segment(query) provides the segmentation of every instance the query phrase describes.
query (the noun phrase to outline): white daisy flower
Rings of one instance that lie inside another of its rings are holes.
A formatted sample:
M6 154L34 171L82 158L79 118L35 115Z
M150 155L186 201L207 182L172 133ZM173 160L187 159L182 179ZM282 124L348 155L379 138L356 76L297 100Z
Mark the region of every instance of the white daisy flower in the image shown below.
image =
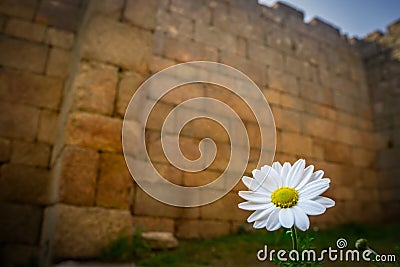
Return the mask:
M250 191L240 191L239 196L248 201L239 204L239 208L246 210L255 210L246 220L250 223L254 222L253 228L265 228L270 231L275 231L281 227L290 228L294 226L303 231L307 230L311 224L307 215L319 215L324 213L326 209L334 206L335 202L331 199L320 195L329 188L330 178L323 178L324 172L320 170L314 172L313 164L305 168L305 160L301 159L292 165L287 162L282 165L278 162L274 162L271 166L264 165L261 170L255 169L252 173L254 178L243 176L242 181Z

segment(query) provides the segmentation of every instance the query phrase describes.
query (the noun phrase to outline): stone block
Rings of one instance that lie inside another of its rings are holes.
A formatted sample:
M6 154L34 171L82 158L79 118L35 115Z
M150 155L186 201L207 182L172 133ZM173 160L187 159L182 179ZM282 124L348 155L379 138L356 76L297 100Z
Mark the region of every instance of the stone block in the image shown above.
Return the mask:
M2 138L0 138L0 162L6 162L10 159L11 143L9 140Z
M160 8L157 13L157 21L161 21L164 23L159 23L156 27L157 32L162 34L159 38L161 38L164 33L169 37L175 38L179 36L180 37L193 38L194 33L193 30L194 27L192 19L181 15L174 12L169 12ZM163 41L155 37L153 41L156 46L158 42L159 43Z
M340 139L335 135L332 135L332 133L336 133L340 131L337 130L337 125L330 121L319 118L305 114L303 114L301 122L302 122L302 130L304 134L309 135L323 139L332 140L336 140Z
M157 11L159 5L157 0L128 0L125 7L123 17L124 19L133 24L140 27L151 30L155 28L156 25Z
M46 144L40 143L30 143L17 141L13 141L12 144L11 163L17 164L21 164L38 167L47 167L49 163L50 155L50 146Z
M75 39L75 36L73 32L63 30L52 27L49 27L46 32L45 41L46 43L51 45L55 47L57 47L68 50L71 50L73 47Z
M141 75L135 72L126 72L128 73L124 73L122 78L119 83L118 88L117 96L116 109L117 113L121 116L124 116L127 107L129 103L129 102L136 91L140 86L143 81L144 83L144 77Z
M174 233L168 232L143 232L141 236L147 243L151 248L155 250L159 250L172 249L177 247L179 243L179 242L173 234Z
M118 80L118 71L116 67L98 63L82 63L74 85L74 101L73 106L77 109L109 115L111 115L114 108L115 96Z
M272 88L262 89L263 94L269 105L280 105L280 92L278 90L270 89Z
M280 98L281 100L281 106L288 109L292 109L298 111L304 111L305 109L304 104L304 100L298 97L287 94L281 94Z
M170 10L177 13L187 17L193 20L204 22L209 22L211 19L211 13L209 9L199 1L192 1L176 0L172 0L170 6Z
M52 48L50 51L49 59L46 68L46 73L48 76L52 76L56 77L63 78L65 79L69 74L69 68L70 64L71 52L63 49L56 48Z
M249 44L249 48L248 52L249 54L249 58L252 60L259 61L263 63L276 70L282 70L284 62L283 61L283 54L279 51L255 42L250 42Z
M339 163L348 164L352 163L351 148L351 147L340 143L327 141L323 143L324 149L324 155L326 160L331 162L335 162Z
M234 35L219 29L214 26L201 22L195 24L195 40L202 43L218 48L235 53L236 45L236 39Z
M82 53L82 57L88 59L92 59L114 64L126 69L134 70L144 74L148 69L148 63L151 53L151 40L152 36L150 32L123 24L111 19L103 17L94 17L89 23L86 37L83 43Z
M138 187L135 192L135 197L132 215L137 216L150 216L172 218L198 218L200 214L199 210L200 209L196 207L192 208L181 208L168 205L158 201L147 194L142 190Z
M272 111L274 118L276 127L281 130L299 133L301 130L301 116L302 115L297 112L290 110L284 109L277 107L272 107Z
M314 83L307 81L301 81L299 85L300 96L305 99L322 104L332 106L333 104L333 94L331 90L327 88L323 88Z
M65 144L77 145L100 150L113 152L122 150L121 141L121 134L122 122L120 119L112 118L100 115L82 112L75 112L70 114L67 121L65 137Z
M53 26L60 29L71 31L77 31L80 20L81 11L79 7L71 5L66 1L58 0L45 0L41 2L36 15L36 21L49 25Z
M312 157L313 152L312 147L312 138L310 137L294 133L282 132L279 139L278 140L281 153L282 152L298 156L308 157Z
M96 200L96 205L108 208L124 209L128 210L131 203L132 196L133 180L126 165L123 155L104 153L100 155L100 169L97 187Z
M5 243L16 243L28 245L33 245L37 243L39 237L41 224L42 214L42 210L39 206L23 205L0 202L0 209L3 214L0 218L0 242L4 244Z
M249 213L246 211L239 209L238 206L239 203L245 201L235 193L228 193L228 194L216 201L207 205L200 207L200 214L202 219L219 220L244 220L248 217Z
M157 231L170 232L174 232L174 227L175 223L173 219L160 217L142 216L133 216L132 218L132 222L135 228L137 228L143 231Z
M167 38L165 44L165 56L168 58L173 59L180 62L194 61L198 60L213 61L217 61L218 56L217 49L191 40L180 40L169 38Z
M222 173L210 170L203 170L203 171L195 173L189 172L184 172L183 175L183 186L194 187L206 185L216 180L221 174Z
M48 49L45 45L34 43L13 39L2 37L0 40L0 49L2 52L0 55L0 64L6 66L38 73L43 73L45 67Z
M287 93L294 95L297 95L299 92L297 81L297 77L292 74L279 70L272 68L268 68L267 73L267 77L268 77L267 81L268 87L274 89Z
M177 226L177 230L176 235L180 238L208 238L222 236L230 234L230 223L224 221L202 220L180 220L176 222Z
M74 146L66 146L63 150L61 155L55 166L54 171L55 181L52 190L53 197L59 201L70 204L91 206L95 203L96 185L99 162L99 156L96 151L90 149Z
M352 161L354 165L365 168L373 168L377 165L375 165L376 161L376 155L373 151L361 148L353 148L351 153Z
M174 65L178 63L177 62L173 60L172 60L157 56L153 56L150 60L149 65L149 69L151 73L155 73L160 71L166 68Z
M25 20L22 20L13 18L8 21L8 22L6 26L5 33L12 36L28 40L30 41L39 42L43 41L45 33L46 28L44 25L38 24L33 23Z
M337 110L329 106L318 104L310 102L306 102L305 104L307 107L307 109L305 111L317 117L319 117L334 121L340 121L340 113L337 112Z
M39 109L33 107L17 104L13 104L6 102L0 102L0 136L4 137L27 140L28 141L32 141L36 138L37 128L39 117Z
M111 18L120 19L121 17L121 13L124 6L124 0L116 0L112 1L104 0L97 0L95 5L93 5L93 9L94 13L96 13L104 15Z
M40 110L39 121L39 126L38 133L37 137L38 141L48 144L54 144L55 139L57 132L58 126L58 122L59 114L56 112L45 109L41 109L43 110Z
M120 236L131 235L133 231L133 228L129 211L116 210L110 209L105 209L97 207L78 207L61 204L57 204L45 210L44 225L44 231L50 234L43 237L42 243L50 242L53 252L53 258L57 260L69 258L93 258L99 256L100 250L114 240ZM55 229L52 234L51 228Z
M49 203L49 195L48 191L50 182L50 175L49 170L22 165L12 164L5 164L1 166L0 189L0 199L6 201L10 201L22 203L37 204L45 204Z
M14 16L27 19L32 19L35 11L35 9L37 2L34 0L5 0L0 2L0 13L2 13L10 16Z
M9 101L51 109L58 109L60 104L63 86L62 80L45 76L23 72L6 70L2 70L0 73L0 98Z
M153 163L153 165L157 170L160 175L165 179L171 182L172 183L179 185L184 185L182 175L182 171L174 166L170 164Z

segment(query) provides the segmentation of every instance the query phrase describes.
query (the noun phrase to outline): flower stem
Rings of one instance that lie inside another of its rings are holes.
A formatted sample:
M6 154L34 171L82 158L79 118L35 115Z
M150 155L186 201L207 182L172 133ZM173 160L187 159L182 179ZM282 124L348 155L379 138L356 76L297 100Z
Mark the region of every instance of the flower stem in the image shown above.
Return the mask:
M290 228L292 240L293 246L293 250L294 250L298 251L298 247L297 234L295 227L296 226L292 226L291 230Z

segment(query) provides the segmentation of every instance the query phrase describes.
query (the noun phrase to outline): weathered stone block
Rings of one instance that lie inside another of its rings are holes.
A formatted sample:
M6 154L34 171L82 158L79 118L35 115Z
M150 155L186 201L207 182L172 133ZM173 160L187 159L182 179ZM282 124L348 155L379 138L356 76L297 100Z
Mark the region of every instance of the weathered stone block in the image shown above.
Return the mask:
M56 77L65 78L69 75L69 68L70 64L71 52L63 49L56 48L52 48L50 51L49 59L46 68L46 73L47 75Z
M100 171L98 181L96 199L96 205L108 208L129 209L130 204L132 197L133 179L130 174L123 156L114 154L104 153L100 157Z
M50 155L50 146L46 144L40 143L30 143L17 141L13 141L12 146L11 163L28 165L32 166L41 167L47 167L49 163Z
M25 244L32 245L37 243L39 237L42 215L42 210L40 207L27 205L22 205L0 202L0 209L3 214L0 217L0 243L20 243Z
M25 20L15 19L10 19L7 24L6 26L5 33L12 36L25 39L32 41L39 42L43 41L43 40L45 33L46 27L43 25L39 24L35 24L31 22Z
M33 141L36 136L39 117L39 109L27 106L16 104L12 104L5 102L0 102L0 136L25 140L29 141Z
M306 136L298 134L285 132L282 132L279 139L278 140L281 153L282 152L288 153L293 155L307 157L311 157L313 153L312 150L312 141L311 137Z
M208 238L226 235L230 233L230 226L229 222L220 221L204 220L180 220L176 222L177 226L177 230L176 235L180 238Z
M249 58L252 60L259 61L267 65L271 68L280 70L283 69L283 54L279 51L255 42L250 42L249 44L249 48L248 52L249 54Z
M124 73L122 78L119 83L117 95L116 110L119 115L124 116L127 107L129 103L129 102L136 91L144 80L144 77L139 74L135 72L127 72L129 73Z
M151 53L151 36L150 32L126 25L104 17L94 17L89 24L86 37L83 44L82 53L83 58L99 60L105 62L115 64L127 69L135 70L141 73L145 73L148 68L148 63Z
M38 135L37 137L38 141L48 144L53 144L57 133L58 125L58 120L59 114L56 112L44 109L40 110L39 123Z
M268 68L267 73L267 78L268 76L267 83L269 88L276 89L283 92L288 93L295 95L297 95L299 92L298 88L297 79L295 75L279 70L277 70L273 68Z
M47 204L49 201L49 196L48 191L50 180L50 175L49 170L46 169L36 168L29 166L13 164L5 164L1 166L0 189L0 200L11 201L34 204Z
M278 129L285 130L298 133L301 131L301 116L302 115L297 112L289 110L276 107L272 107L272 111L274 116L275 124Z
M49 25L54 26L61 29L71 31L76 31L78 27L80 20L80 15L81 13L79 7L70 4L66 1L59 0L53 1L55 0L45 0L41 2L36 15L36 20L42 23Z
M98 256L101 249L117 238L122 235L129 235L133 233L133 228L129 211L106 209L95 207L79 207L60 204L45 209L44 226L45 232L53 228L55 232L48 231L49 234L43 238L42 243L49 241L53 248L53 259L79 258L93 258Z
M207 205L200 207L200 214L202 219L225 220L245 220L249 214L247 211L242 210L238 208L238 204L244 200L235 193L229 193L217 201L216 201Z
M196 208L180 208L168 205L158 201L147 194L138 187L135 193L135 197L133 211L132 213L135 215L152 216L172 218L199 218L199 208L195 207Z
M182 62L200 60L217 61L218 54L216 48L212 47L190 40L179 40L175 39L167 38L165 44L165 57L173 59Z
M94 12L97 13L104 15L111 18L120 19L122 10L124 6L124 0L116 0L112 1L104 0L97 0L95 5L93 5Z
M324 155L326 160L328 161L346 164L350 164L352 161L351 152L351 148L348 146L340 143L327 141L323 143L324 149Z
M175 224L173 219L167 218L158 217L144 216L133 216L132 218L132 222L135 228L139 228L140 230L147 231L157 231L170 232L174 232L174 226Z
M80 112L74 112L69 115L66 128L65 139L65 144L78 145L101 150L114 152L122 150L121 143L121 136L122 120L95 114Z
M14 16L28 19L32 19L35 11L36 1L34 0L5 0L0 2L0 13L6 14L10 16Z
M156 24L157 10L159 5L157 0L128 0L124 12L124 19L140 27L151 30L155 28Z
M48 48L45 45L12 39L2 37L0 40L0 49L2 52L0 55L0 64L11 67L19 69L26 70L38 73L42 73L44 71L47 55Z
M158 32L158 36L159 37L155 36L153 41L156 46L161 42L165 32L167 36L175 38L179 36L183 36L187 38L192 38L194 33L193 32L193 23L192 19L186 17L181 15L174 12L169 12L160 8L157 13L157 21L163 21L163 23L158 23L156 27L156 35Z
M282 107L295 110L298 111L304 111L305 109L304 104L304 100L298 97L287 94L281 94L280 98Z
M99 156L96 151L90 149L73 146L66 146L63 151L55 167L54 171L55 181L52 189L56 199L61 202L71 204L92 206L95 202L95 194L99 160Z
M4 162L8 161L10 157L11 143L9 140L2 138L0 138L0 162Z
M71 50L73 47L75 39L75 36L73 32L62 30L53 27L49 27L46 33L45 40L45 42L56 47L59 47L67 50Z
M143 232L141 236L149 245L151 248L156 250L169 249L175 248L178 246L179 242L173 234L174 233L168 232Z
M195 40L202 43L232 52L234 53L236 48L236 39L234 35L221 30L206 23L201 22L195 24Z
M118 71L116 67L109 65L93 63L82 63L74 85L74 102L73 104L75 108L87 111L110 115L112 114L114 107L114 101L116 89L118 81Z
M52 109L58 109L61 98L63 84L62 80L45 76L23 72L6 70L2 70L0 73L0 98L9 101L37 106Z

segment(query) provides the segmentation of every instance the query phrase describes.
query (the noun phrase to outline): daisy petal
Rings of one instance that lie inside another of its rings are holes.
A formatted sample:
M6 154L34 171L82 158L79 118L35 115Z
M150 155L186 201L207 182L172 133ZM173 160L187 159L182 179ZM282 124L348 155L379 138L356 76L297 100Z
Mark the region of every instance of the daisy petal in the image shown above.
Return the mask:
M284 182L283 185L286 186L287 186L287 180L288 174L291 168L291 164L287 162L286 161L283 165L281 173L281 176Z
M247 210L261 210L266 209L268 208L270 203L255 203L250 201L246 201L246 202L239 203L238 206L240 209Z
M284 208L286 209L281 209L279 213L279 221L282 226L286 228L290 228L293 226L294 222L294 217L291 209L289 208Z
M282 165L278 162L274 162L272 165L272 169L273 167L280 175L282 170Z
M313 199L313 200L319 203L320 204L321 204L327 208L331 208L331 207L335 206L335 201L329 198L321 196L319 196Z
M252 190L251 187L251 183L252 185L253 178L247 176L243 176L242 179L243 184L249 189Z
M308 217L304 211L300 208L296 206L292 207L292 209L294 217L294 222L296 227L302 231L306 231L309 227L310 226L310 222Z
M306 186L301 190L299 190L299 198L310 199L312 199L320 195L326 191L329 187L329 182L326 181L321 179L321 180L315 182Z
M265 220L258 220L254 222L253 227L257 229L263 228L266 227L267 223L267 221Z
M289 171L287 176L287 180L286 185L294 188L295 187L298 185L302 178L304 173L305 165L305 160L303 159L299 159L299 160L295 162L291 169Z
M281 179L280 175L271 167L267 165L266 165L261 168L261 171L255 172L257 176L258 176L257 181L265 191L272 193L275 189L279 187L281 183L280 184ZM263 175L261 177L260 173L261 174Z
M298 185L296 187L297 190L299 190L305 185L308 183L313 173L314 167L313 165L309 165L304 171L303 177L302 178Z
M257 210L252 213L248 218L247 221L250 223L255 221L260 220L262 219L266 221L267 217L271 212L273 209L274 205L271 203L270 202L270 207L264 210Z
M269 231L274 231L280 228L281 225L279 221L279 213L280 209L277 208L273 210L268 217L268 218L266 221L266 229Z
M270 197L267 193L250 191L239 191L239 196L246 200L258 203L264 203L269 202Z
M311 175L309 182L312 182L323 178L324 172L325 171L319 170L315 172Z
M308 215L318 215L323 214L326 210L326 208L321 204L315 201L304 199L306 200L299 200L299 203L298 201L297 206L301 209Z

